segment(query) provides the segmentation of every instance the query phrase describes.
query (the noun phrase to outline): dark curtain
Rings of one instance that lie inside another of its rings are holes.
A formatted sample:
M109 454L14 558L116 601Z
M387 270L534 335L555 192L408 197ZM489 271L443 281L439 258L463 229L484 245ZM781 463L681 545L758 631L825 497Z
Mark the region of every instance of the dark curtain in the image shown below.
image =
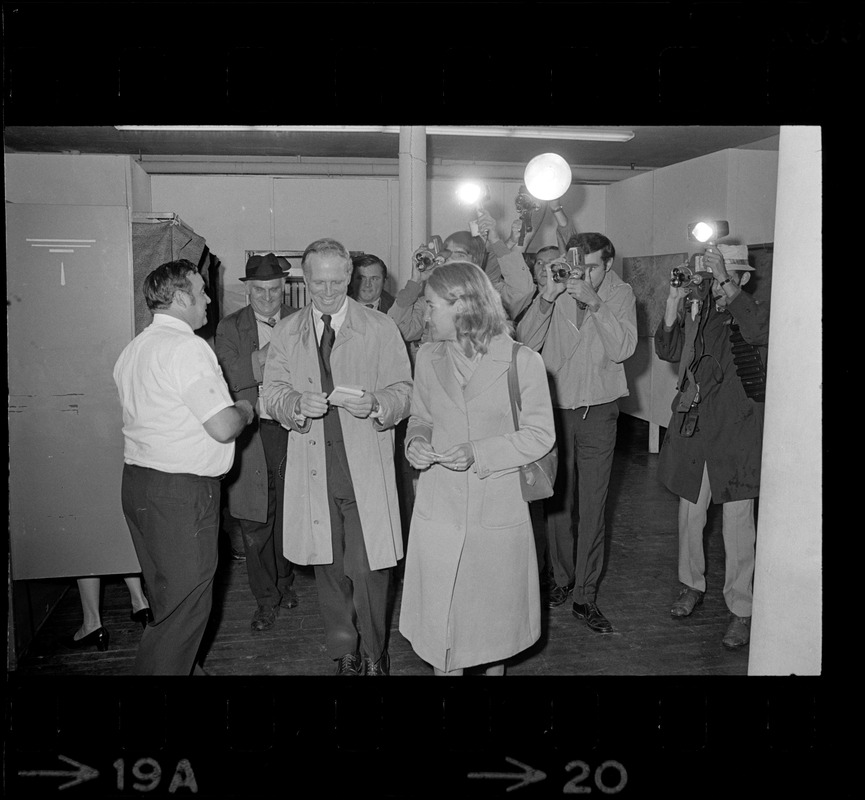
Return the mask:
M165 262L186 259L197 265L207 285L212 302L208 308L208 323L197 332L205 338L212 336L218 319L218 272L219 260L211 254L204 239L176 219L162 222L133 222L132 234L135 335L139 333L150 323L152 316L145 303L142 290L144 278L154 269Z

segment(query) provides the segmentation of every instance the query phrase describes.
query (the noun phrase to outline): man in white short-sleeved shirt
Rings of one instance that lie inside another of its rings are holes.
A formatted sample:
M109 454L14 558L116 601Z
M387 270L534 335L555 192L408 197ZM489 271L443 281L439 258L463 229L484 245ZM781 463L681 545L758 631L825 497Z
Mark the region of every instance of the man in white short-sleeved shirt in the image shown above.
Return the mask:
M212 604L212 583L216 568L220 489L219 479L230 469L234 458L234 440L254 417L249 401L233 402L211 346L193 333L206 322L207 295L202 277L191 262L182 260L163 264L147 276L144 283L145 299L154 321L123 350L113 369L123 411L124 458L122 505L141 567L154 617L143 633L134 668L135 675L203 674L197 655Z

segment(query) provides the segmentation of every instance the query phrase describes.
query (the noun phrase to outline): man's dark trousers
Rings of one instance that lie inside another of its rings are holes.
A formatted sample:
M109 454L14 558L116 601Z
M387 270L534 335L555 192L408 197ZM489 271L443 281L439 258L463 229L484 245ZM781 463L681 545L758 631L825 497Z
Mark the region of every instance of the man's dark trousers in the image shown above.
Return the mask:
M126 464L123 471L122 488L122 505L147 588L154 621L145 628L139 646L133 670L135 675L190 675L196 667L197 655L210 614L212 602L212 585L217 563L220 486L219 479L182 473L174 474Z
M331 406L323 418L333 563L315 566L316 585L325 629L328 653L333 660L358 651L358 633L361 641L361 655L376 661L381 657L386 641L386 613L391 569L370 570L361 523L346 453L338 408ZM329 394L334 387L329 358L334 336L330 328L330 317L324 314L325 330L319 350L322 390Z
M361 640L361 655L376 661L381 657L386 641L386 611L390 582L390 569L370 570L359 513L344 458L344 452L338 456L334 451L340 444L328 443L327 452L333 455L334 467L328 466L328 479L333 559L332 564L315 566L316 583L322 616L324 621L328 653L333 660L358 650L358 632Z
M275 421L260 419L258 432L263 446L267 471L267 520L263 522L242 519L238 520L242 530L249 586L259 605L270 607L278 605L282 594L291 587L294 577L292 564L283 556L283 541L284 475L282 463L285 457L288 431Z
M603 565L605 544L605 510L615 447L619 409L616 400L600 405L575 409L553 408L559 452L559 467L554 496L546 501L549 556L557 585L566 586L574 580L573 601L581 604L595 602L598 584ZM574 527L577 531L576 565L574 563ZM577 494L578 506L573 503ZM577 513L580 522L575 525Z

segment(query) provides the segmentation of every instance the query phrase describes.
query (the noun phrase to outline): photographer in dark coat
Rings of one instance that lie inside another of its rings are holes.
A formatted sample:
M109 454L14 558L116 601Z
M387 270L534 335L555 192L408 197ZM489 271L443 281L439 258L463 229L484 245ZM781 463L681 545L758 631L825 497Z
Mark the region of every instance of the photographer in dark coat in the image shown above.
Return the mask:
M678 521L680 594L670 609L674 618L688 617L702 601L706 588L703 534L709 501L722 504L722 526L726 560L724 597L732 618L721 643L733 649L749 643L756 534L753 499L759 495L763 424L766 351L769 327L769 307L741 290L750 278L747 247L743 245L710 247L702 257L712 279L699 287L671 284L664 315L655 334L655 351L661 360L680 363L678 392L673 402L673 413L660 451L658 475L665 486L680 497Z
M294 576L292 566L282 553L284 470L288 431L262 411L259 396L273 326L281 319L298 310L283 304L286 275L275 255L269 253L263 256L252 255L247 262L243 281L247 284L249 305L223 318L218 324L214 348L233 398L248 400L256 410L256 420L237 441L237 451L234 468L226 479L229 511L239 522L243 537L249 585L258 604L250 626L255 632L271 629L281 608L292 608L298 604L297 594L292 587Z

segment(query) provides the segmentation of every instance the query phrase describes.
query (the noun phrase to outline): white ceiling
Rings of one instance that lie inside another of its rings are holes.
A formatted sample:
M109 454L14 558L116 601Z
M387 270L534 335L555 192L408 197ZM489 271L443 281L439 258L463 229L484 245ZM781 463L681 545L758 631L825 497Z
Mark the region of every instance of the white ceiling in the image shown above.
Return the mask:
M399 135L390 133L298 133L263 131L119 131L112 127L26 127L12 126L4 129L5 152L54 152L126 154L148 156L187 156L243 159L300 157L397 159ZM520 164L543 152L556 151L572 165L655 169L729 148L778 150L779 126L623 126L619 127L636 132L633 140L623 143L442 135L427 135L427 158L429 163L470 162Z

